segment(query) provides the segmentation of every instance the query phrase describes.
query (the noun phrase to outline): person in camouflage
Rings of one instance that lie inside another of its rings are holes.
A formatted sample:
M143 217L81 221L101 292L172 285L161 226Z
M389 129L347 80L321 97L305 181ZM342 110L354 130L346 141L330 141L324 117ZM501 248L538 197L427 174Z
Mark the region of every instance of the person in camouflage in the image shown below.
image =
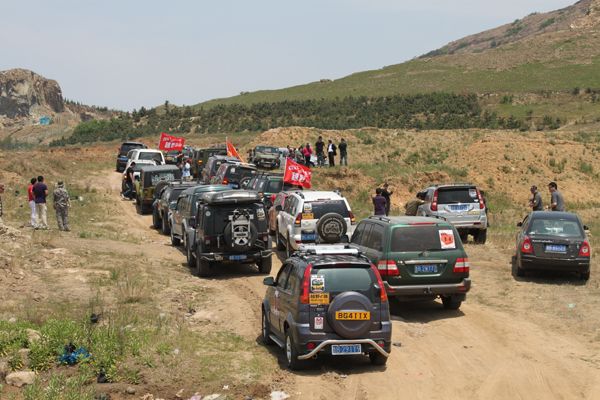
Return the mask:
M59 181L56 188L53 193L54 207L56 214L58 226L59 230L70 231L70 228L68 224L68 210L71 205L70 200L69 194L65 188L64 182Z

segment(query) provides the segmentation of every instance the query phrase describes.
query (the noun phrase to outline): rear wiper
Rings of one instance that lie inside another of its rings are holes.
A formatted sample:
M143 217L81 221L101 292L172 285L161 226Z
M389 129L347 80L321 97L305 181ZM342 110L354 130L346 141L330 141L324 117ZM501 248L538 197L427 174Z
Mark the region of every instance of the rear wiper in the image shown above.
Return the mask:
M421 255L422 255L427 252L438 251L442 250L441 249L435 248L430 248L432 249L427 249L423 250L418 254Z

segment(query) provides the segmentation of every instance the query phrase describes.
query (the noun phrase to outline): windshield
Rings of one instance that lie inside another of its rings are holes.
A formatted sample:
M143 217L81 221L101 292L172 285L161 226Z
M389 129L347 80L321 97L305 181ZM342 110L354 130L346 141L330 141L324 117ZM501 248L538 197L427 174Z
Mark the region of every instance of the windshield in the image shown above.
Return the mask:
M433 251L439 251L455 249L459 246L453 230L448 227L441 227L434 225L421 225L415 226L397 227L393 229L391 240L391 252L412 252Z
M255 150L257 152L265 153L278 154L279 152L277 148L273 147L261 146L257 146Z
M581 227L578 221L574 220L556 219L536 219L532 220L527 233L532 236L539 235L555 235L565 237L583 237L584 235Z
M349 291L367 291L372 287L373 281L369 272L369 268L363 267L344 267L342 268L321 268L313 270L311 276L311 291L318 287L317 291L324 292L330 292L337 293Z
M348 208L343 200L324 200L322 201L316 201L304 203L305 210L307 207L312 209L311 213L314 215L314 219L319 219L324 215L328 213L335 213L339 214L344 218L348 218L350 217Z
M120 151L119 155L123 156L127 154L130 150L144 148L144 145L140 144L123 144L120 149Z
M138 155L138 159L141 160L155 160L162 161L162 158L160 153L156 152L142 152Z
M465 187L461 187L459 188L442 188L438 189L438 204L445 204L468 203L478 203L479 201L477 194L477 190L473 187L469 188Z

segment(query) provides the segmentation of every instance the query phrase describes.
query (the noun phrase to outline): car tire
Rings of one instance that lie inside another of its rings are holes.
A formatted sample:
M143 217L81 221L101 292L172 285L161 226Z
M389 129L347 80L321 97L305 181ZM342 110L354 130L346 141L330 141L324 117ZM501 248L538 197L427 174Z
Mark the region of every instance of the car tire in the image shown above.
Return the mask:
M168 235L171 233L171 229L170 229L168 220L165 218L164 217L161 221L161 231L164 235Z
M179 238L175 237L173 232L174 231L170 230L170 237L172 246L179 246L181 245L181 241Z
M137 214L142 215L143 215L143 211L141 206L139 202L136 199L136 210Z
M580 279L583 281L588 281L590 277L590 270L588 270L588 271L580 273Z
M196 263L196 258L194 253L192 250L188 239L185 244L186 254L186 258L188 267L192 268L195 267Z
M468 232L459 232L459 235L462 243L465 244L467 243L468 239Z
M284 349L286 357L286 364L289 369L293 370L297 370L301 369L305 365L302 361L297 358L299 354L298 353L295 343L292 336L288 334L288 331L286 331Z
M157 229L161 228L162 222L158 215L158 211L154 206L152 215L153 221L153 226L156 230Z
M272 267L272 257L270 256L267 258L262 258L262 260L258 262L257 263L258 269L260 274L270 274Z
M282 240L281 235L279 231L279 227L277 227L276 232L276 247L278 251L282 251L286 249Z
M444 309L449 310L458 310L462 304L462 300L455 296L442 296L442 301Z
M518 265L517 258L514 256L513 255L511 270L513 277L522 277L525 275L525 271L521 268Z
M474 237L474 242L477 244L485 244L487 239L487 229L482 229L484 230L478 230Z
M341 239L347 232L347 227L345 219L339 213L327 213L320 218L316 223L316 231L321 242L330 244L335 243L339 243Z
M210 276L211 270L211 264L209 261L203 260L197 255L196 256L195 274L200 277L205 278L209 276Z
M262 314L261 333L262 335L261 340L264 345L271 345L274 343L272 339L270 337L271 332L269 324L267 318L266 314L263 308Z
M388 359L389 358L376 351L369 353L369 358L372 365L381 366L386 365Z

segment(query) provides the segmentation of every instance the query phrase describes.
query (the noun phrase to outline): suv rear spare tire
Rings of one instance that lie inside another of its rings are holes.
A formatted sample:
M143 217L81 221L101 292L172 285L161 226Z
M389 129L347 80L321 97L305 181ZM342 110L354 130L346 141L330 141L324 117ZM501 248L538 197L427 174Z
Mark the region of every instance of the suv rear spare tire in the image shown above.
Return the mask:
M349 339L353 339L361 337L366 334L370 330L372 323L370 318L365 320L358 319L338 319L336 313L338 312L352 314L363 313L367 312L372 313L373 305L367 297L360 293L353 291L348 291L337 295L331 303L327 312L328 322L335 332L342 337ZM349 317L354 318L354 316Z
M347 232L346 220L338 213L327 213L318 220L316 224L316 231L321 241L325 243L339 243L341 239Z

